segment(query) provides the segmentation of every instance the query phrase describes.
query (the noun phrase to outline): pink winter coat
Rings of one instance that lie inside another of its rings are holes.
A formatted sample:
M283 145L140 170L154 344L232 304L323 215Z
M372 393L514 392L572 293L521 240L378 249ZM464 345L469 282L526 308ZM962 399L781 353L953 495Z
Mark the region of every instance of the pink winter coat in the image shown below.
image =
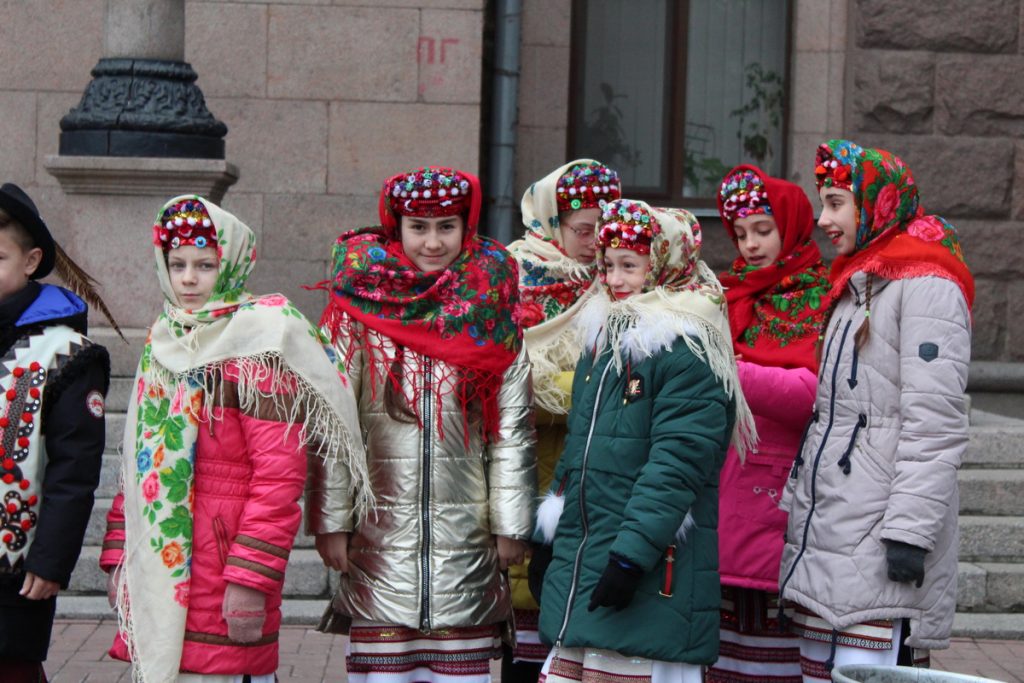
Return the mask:
M281 622L280 604L286 565L301 518L299 503L306 474L306 455L299 439L299 426L277 420L279 411L269 401L249 415L237 408L237 371L232 365L224 371L223 405L215 407L212 435L206 420L200 423L195 466L192 570L181 671L206 674L263 675L275 672L278 665L278 633ZM222 605L228 581L266 593L266 617L261 641L242 645L228 639L227 624L222 617ZM125 538L122 494L118 494L107 517L107 530L100 559L100 566L108 572L120 563ZM129 652L119 633L109 653L112 657L127 661ZM272 381L268 378L260 390L268 392Z
M747 454L745 464L741 464L735 449L729 449L720 477L719 542L721 584L777 592L780 562L788 515L778 507L804 429L811 415L817 384L816 376L805 368L792 369L762 366L751 362L738 361L740 384L755 418L759 439L756 449Z

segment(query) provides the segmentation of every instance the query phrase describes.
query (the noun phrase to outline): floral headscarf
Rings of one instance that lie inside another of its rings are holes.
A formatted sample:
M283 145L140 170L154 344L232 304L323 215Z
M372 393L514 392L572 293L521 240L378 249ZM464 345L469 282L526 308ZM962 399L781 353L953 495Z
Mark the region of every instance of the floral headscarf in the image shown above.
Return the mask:
M305 414L299 437L322 456L338 460L349 472L352 491L369 491L355 400L343 369L316 328L282 295L252 296L244 286L255 262L255 238L251 230L234 216L199 196L172 198L158 213L154 248L160 285L165 297L164 310L151 329L137 370L124 433L122 470L126 539L118 603L122 630L140 681L175 680L180 662L188 603L192 552L192 505L199 424L217 419L211 409L219 376L229 364L237 375L239 407L244 411L273 399L293 421ZM200 309L188 310L181 307L171 285L160 234L165 209L183 201L200 202L215 225L219 272L211 297ZM269 378L274 390L268 398L261 389ZM366 494L361 494L360 509L367 508Z
M835 139L823 144L817 150L815 171L818 187L847 186L854 196L858 220L855 248L853 255L836 257L830 275L833 296L839 296L854 272L868 272L892 279L933 275L957 282L971 308L974 297L974 280L966 265L955 228L942 217L925 214L920 204L918 189L910 170L899 157L883 149L863 148L851 141Z
M444 361L454 374L448 379L431 383L438 406L444 393L456 391L467 423L469 404L478 399L482 408L485 438L495 437L498 429L498 397L503 375L521 350L522 336L516 314L518 306L518 273L516 263L501 244L476 234L481 202L474 198L465 217L462 253L445 270L421 272L404 253L398 231L399 219L384 197L379 204L384 227L368 227L348 232L339 237L333 249L334 277L321 285L330 291L330 300L321 321L335 339L344 332L351 339L346 364L354 353L374 347L372 332L416 353ZM403 364L399 370L386 360L386 354L374 353L370 388L376 392L385 381L400 390L404 378L414 393L424 385L416 373L423 371L420 364ZM470 180L472 196L479 197L480 189L476 176L459 171ZM414 395L409 405L419 418L421 400ZM441 411L436 411L439 436L443 438Z
M577 159L561 166L530 186L524 194L521 203L523 223L527 230L525 237L510 244L508 250L519 264L521 308L521 321L524 328L524 339L531 358L536 404L553 414L565 414L569 397L556 383L555 378L559 373L574 368L581 351L578 339L570 324L583 302L594 290L595 264L583 264L568 255L561 244L558 189L565 186L567 178L578 177L582 169L592 169L607 179L596 196L617 196L621 191L616 174L593 159Z
M654 208L641 201L622 199L609 203L605 210L618 216L617 205L629 206L632 219L651 228L650 263L642 293L616 300L607 284L604 264L604 248L599 241L597 263L602 287L584 306L579 324L586 347L598 354L610 347L617 370L668 349L681 337L693 352L705 362L721 383L727 395L736 401L736 423L732 441L742 456L756 442L756 430L739 383L729 327L725 295L714 273L700 257L702 238L701 228L693 215L683 209Z
M723 181L718 198L719 212L730 238L736 245L735 222L752 203L749 199L738 201L739 182L757 186L760 190L754 203L773 217L780 235L781 247L777 261L760 268L749 266L741 255L736 259L729 270L719 276L729 304L729 318L735 352L743 355L744 359L765 366L817 369L816 343L829 303L828 271L812 235L815 226L812 206L801 188L793 183L768 176L756 166L740 165L729 172Z

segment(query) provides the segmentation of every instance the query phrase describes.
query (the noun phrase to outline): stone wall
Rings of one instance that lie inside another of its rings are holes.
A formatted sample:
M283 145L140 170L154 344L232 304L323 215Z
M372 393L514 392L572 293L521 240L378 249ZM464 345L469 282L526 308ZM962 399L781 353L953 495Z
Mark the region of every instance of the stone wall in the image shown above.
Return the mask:
M967 260L977 279L974 338L975 359L1024 360L1024 252L1019 241L1024 235L1024 47L1021 0L949 0L924 4L913 0L857 0L851 3L851 43L847 54L850 95L846 99L850 137L863 145L884 147L900 155L914 171L926 211L942 214L959 226Z
M376 221L377 191L387 174L425 163L447 164L479 172L483 26L485 0L188 0L186 7L186 58L195 68L210 111L229 126L226 158L240 169L240 178L223 203L260 234L260 259L250 284L255 291L281 291L294 299L307 314L318 315L323 297L299 286L324 279L332 240L343 230ZM155 278L149 291L133 291L127 271L151 260L148 231L158 206L151 200L111 197L138 217L134 226L105 225L102 209L65 194L43 165L44 157L57 151L60 118L76 105L103 50L104 0L0 0L0 149L0 180L19 183L36 199L58 239L105 285L105 293L128 326L147 326L160 308ZM103 227L103 238L80 239L82 225Z
M515 184L517 202L530 184L566 162L570 88L571 0L522 0L522 15L521 53Z

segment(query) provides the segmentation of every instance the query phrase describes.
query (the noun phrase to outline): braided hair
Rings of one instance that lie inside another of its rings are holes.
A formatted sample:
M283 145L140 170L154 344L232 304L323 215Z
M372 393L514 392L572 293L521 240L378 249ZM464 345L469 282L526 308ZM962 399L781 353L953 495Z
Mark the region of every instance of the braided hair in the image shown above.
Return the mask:
M870 335L870 318L872 291L873 275L868 272L866 281L865 294L865 318L854 335L855 347L859 352L867 342ZM818 338L816 358L820 367L826 333L833 315L839 303L841 296L833 297L825 314Z

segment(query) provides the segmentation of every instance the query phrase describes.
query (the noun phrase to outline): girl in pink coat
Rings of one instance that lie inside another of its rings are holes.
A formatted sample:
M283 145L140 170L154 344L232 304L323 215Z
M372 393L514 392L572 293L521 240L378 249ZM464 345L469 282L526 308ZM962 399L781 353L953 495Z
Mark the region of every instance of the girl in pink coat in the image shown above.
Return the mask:
M812 205L797 185L768 176L755 166L740 165L722 180L718 200L720 216L740 255L729 270L720 276L728 300L730 324L742 389L753 412L759 437L758 446L741 462L734 448L728 453L720 479L719 548L723 599L719 661L708 671L708 682L730 683L741 678L776 683L801 682L799 640L780 630L777 618L779 565L788 515L777 508L804 429L810 417L816 389L816 343L827 307L828 276L818 246L810 239L814 229Z
M110 575L108 590L118 609L120 628L110 654L133 663L135 680L148 682L187 681L272 683L277 666L281 594L289 555L300 521L299 499L305 482L307 449L344 460L354 483L366 481L354 399L343 372L326 349L318 332L282 295L253 296L244 288L255 259L255 237L249 228L211 202L191 195L170 200L162 209L153 228L158 275L165 298L164 309L151 330L137 372L123 444L122 487L110 511L100 564Z

